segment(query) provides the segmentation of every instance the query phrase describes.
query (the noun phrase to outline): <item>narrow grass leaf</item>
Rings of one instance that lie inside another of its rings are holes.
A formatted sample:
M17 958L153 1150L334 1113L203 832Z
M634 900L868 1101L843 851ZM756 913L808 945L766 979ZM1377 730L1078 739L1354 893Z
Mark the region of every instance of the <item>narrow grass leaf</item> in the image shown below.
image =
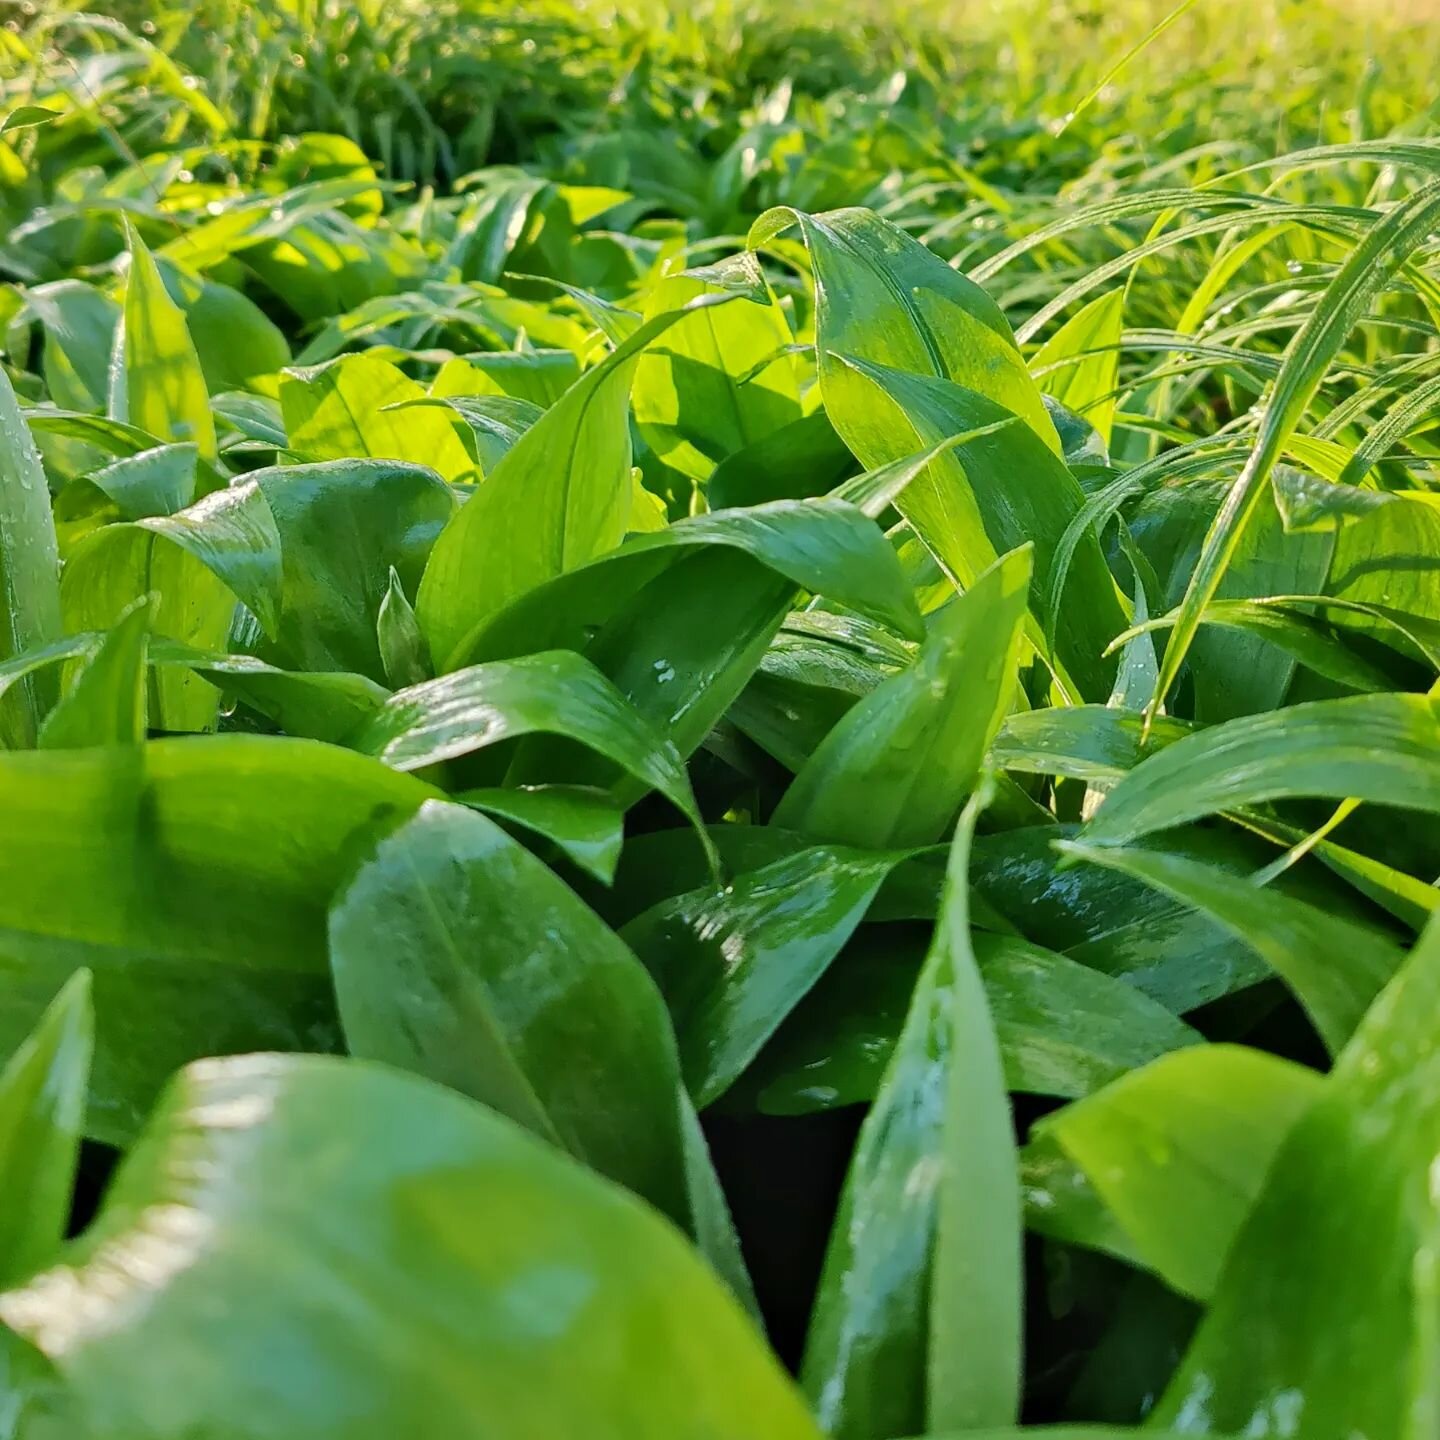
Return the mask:
M1213 522L1188 587L1162 662L1151 713L1158 711L1176 681L1204 611L1215 595L1286 445L1302 421L1335 356L1388 278L1440 220L1440 182L1433 182L1394 206L1369 230L1344 263L1291 346L1268 399L1254 449Z
M1116 845L1220 811L1290 797L1352 798L1440 814L1440 699L1414 694L1376 694L1296 705L1280 711L1238 719L1184 738L1144 762L1113 789L1083 835L1093 845Z

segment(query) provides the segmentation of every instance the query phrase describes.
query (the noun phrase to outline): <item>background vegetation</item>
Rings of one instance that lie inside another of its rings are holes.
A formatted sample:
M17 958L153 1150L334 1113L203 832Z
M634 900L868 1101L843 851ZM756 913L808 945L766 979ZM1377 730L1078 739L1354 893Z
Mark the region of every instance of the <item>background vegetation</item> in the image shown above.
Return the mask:
M1440 27L1427 1L816 3L560 4L124 0L99 13L28 0L3 6L0 80L0 1435L29 1439L900 1440L1052 1424L1308 1440L1432 1440L1440 1426L1440 1048L1440 89Z

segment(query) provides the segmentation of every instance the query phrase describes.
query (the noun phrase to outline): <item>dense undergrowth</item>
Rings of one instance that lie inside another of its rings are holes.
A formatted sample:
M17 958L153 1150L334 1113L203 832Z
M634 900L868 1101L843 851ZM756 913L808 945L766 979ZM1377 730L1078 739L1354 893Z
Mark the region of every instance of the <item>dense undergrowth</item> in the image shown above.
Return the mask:
M106 15L15 6L5 29L0 147L0 1055L0 1434L31 1437L473 1437L477 1440L898 1440L1057 1422L1305 1440L1432 1440L1440 1421L1440 925L1440 147L1433 108L1439 25L1361 4L1196 5L1131 57L1163 9L1030 3L873 13L710 3L689 14L548 5L126 4Z

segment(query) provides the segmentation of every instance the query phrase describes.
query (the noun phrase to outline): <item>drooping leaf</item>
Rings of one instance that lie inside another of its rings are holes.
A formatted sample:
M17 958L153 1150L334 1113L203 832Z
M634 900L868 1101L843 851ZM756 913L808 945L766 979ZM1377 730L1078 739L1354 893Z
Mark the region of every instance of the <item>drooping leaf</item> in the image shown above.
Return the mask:
M606 792L573 784L508 788L492 787L462 791L454 799L553 842L568 859L606 886L613 880L624 841L624 811Z
M1379 992L1399 968L1404 951L1384 933L1225 872L1160 850L1139 850L1070 844L1061 846L1064 853L1117 870L1149 883L1209 916L1250 946L1285 980L1301 1002L1332 1055L1343 1046Z
M198 447L192 443L164 445L119 458L84 477L116 504L123 519L130 520L173 514L191 504L196 497Z
M1025 425L1009 423L1013 415L980 393L844 356L839 362L853 378L857 405L885 420L886 447L860 454L875 465L904 458L957 435L975 437L937 455L924 472L896 497L896 504L945 573L968 588L997 557L1025 543L1034 547L1033 636L1054 636L1055 661L1082 697L1099 700L1109 693L1114 665L1103 656L1109 641L1124 624L1119 598L1093 532L1079 537L1069 558L1070 583L1077 588L1056 615L1047 614L1044 603L1052 585L1054 559L1071 519L1082 509L1084 493L1063 462Z
M1294 796L1349 797L1440 813L1440 698L1410 694L1375 694L1306 704L1228 722L1180 740L1144 762L1115 787L1084 832L1087 843L1115 846L1220 810Z
M1198 1034L1136 988L1016 937L976 932L972 941L1001 1049L1007 1087L1013 1091L1077 1098L1168 1051L1197 1043ZM765 1114L800 1114L872 1101L896 1042L922 958L885 929L874 940L852 942L758 1060L745 1086Z
M511 448L436 543L418 593L415 610L441 670L456 647L473 628L534 587L613 549L625 535L630 506L630 438L627 420L630 385L642 350L685 315L719 297L703 297L689 307L656 315L600 363L585 373Z
M843 383L841 370L831 367L829 357L851 355L914 374L949 379L1018 414L1058 455L1060 448L1037 388L1029 377L1002 312L984 291L891 223L871 211L855 208L814 215L783 207L767 212L756 221L748 242L759 249L794 224L799 226L815 274L822 386ZM827 394L826 404L839 433L868 466L883 462L866 454L862 416L842 402L837 406Z
M621 767L645 787L657 789L699 828L702 824L681 756L589 661L568 651L554 651L466 668L393 694L353 741L355 747L398 770L417 770L511 738L538 732L560 735L585 745Z
M1059 775L1094 783L1116 780L1136 767L1151 754L1192 732L1188 723L1162 717L1145 737L1143 715L1112 706L1082 705L1017 712L1005 719L990 749L990 760L995 767L1029 773Z
M922 632L914 598L894 554L875 525L855 506L834 498L808 502L779 501L688 517L658 532L630 536L618 550L534 589L470 633L452 656L455 665L569 644L578 649L647 584L687 557L696 561L693 570L715 567L762 577L764 570L798 587L875 617L914 639ZM699 551L739 551L759 564L748 565L693 553ZM786 588L769 584L767 593L779 593Z

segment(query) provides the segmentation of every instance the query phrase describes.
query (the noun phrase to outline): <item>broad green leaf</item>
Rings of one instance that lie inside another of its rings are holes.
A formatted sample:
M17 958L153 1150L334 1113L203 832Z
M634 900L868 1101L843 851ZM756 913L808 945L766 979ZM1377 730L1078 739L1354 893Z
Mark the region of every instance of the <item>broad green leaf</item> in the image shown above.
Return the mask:
M683 1226L687 1214L675 1047L659 992L632 953L561 881L489 819L458 806L431 803L381 841L330 909L329 943L340 1016L350 1052L420 1074L484 1102L646 1198Z
M1200 1037L1157 1002L1131 986L1017 937L976 932L972 941L1000 1046L1008 1090L1076 1098L1169 1051L1196 1043ZM922 956L883 929L851 943L758 1059L744 1087L764 1114L800 1114L873 1100L903 1021Z
M559 399L580 374L579 361L572 351L532 349L520 352L481 353L448 360L437 373L429 392L434 399L473 395L507 395L546 408Z
M1077 866L1054 849L1054 841L1084 835L1073 827L1035 827L979 837L975 855L975 888L1019 933L1086 966L1126 982L1177 1015L1252 986L1274 974L1250 944L1207 916L1130 876L1099 866ZM1276 858L1275 848L1237 829L1194 827L1168 831L1155 847L1245 879ZM1353 920L1374 919L1373 913L1338 890L1330 873L1300 865L1271 882L1277 890ZM896 880L912 878L938 890L935 866L923 871L918 862L909 874L897 872ZM884 913L884 892L875 906L877 916Z
M0 372L0 662L59 639L62 633L57 542L45 472L8 377ZM0 714L0 741L13 746L30 743L55 694L52 678L42 675L26 681L23 701L18 713L13 705Z
M1030 578L1030 553L1023 549L1008 555L937 617L912 667L891 678L854 707L829 733L794 780L774 812L774 823L826 842L889 849L938 841L970 792L986 751L1013 699L1021 622Z
M77 279L64 279L28 288L25 300L44 330L45 342L41 367L50 400L62 409L81 411L102 410L106 404L110 356L121 309L104 291Z
M510 609L482 642L510 653L537 645L541 637L580 648L686 756L698 747L749 680L795 599L795 584L812 586L840 602L880 611L905 630L917 629L913 598L892 553L873 524L847 503L783 502L683 521L654 536L635 537L615 556L553 583ZM537 756L516 778L555 778ZM573 774L566 778L609 783L595 774ZM714 541L698 553L683 553L705 538Z
M1190 652L1194 718L1210 724L1277 708L1284 702L1294 676L1296 659L1306 664L1307 656L1294 656L1290 647L1274 644L1274 633L1209 627L1196 636ZM1274 506L1260 507L1241 535L1215 591L1217 602L1278 594L1311 593L1325 589L1335 544L1333 535L1287 533ZM1189 577L1181 574L1165 603L1185 604L1183 587Z
M1116 390L1123 330L1124 288L1116 288L1087 303L1048 340L1031 359L1029 367L1042 391L1081 416L1097 431L1106 448L1110 445L1117 402Z
M147 651L154 597L145 597L128 608L110 631L101 638L93 654L82 660L70 686L41 726L36 743L40 749L60 749L110 745L125 746L141 745L147 734Z
M88 658L94 651L101 637L93 632L78 635L72 635L26 651L14 658L0 662L0 697L30 676L62 666L66 661Z
M462 440L478 473L465 478L475 479L489 474L504 456L543 413L542 408L527 400L505 395L486 395L480 396L453 396L440 399L434 397L395 402L388 408L399 411L436 409L452 411L463 423Z
M1136 850L1072 844L1061 844L1063 853L1116 870L1153 885L1210 917L1253 948L1295 993L1332 1055L1341 1049L1379 992L1397 971L1405 952L1384 933L1228 873L1160 850Z
M131 1139L164 1079L180 1065L198 1056L265 1049L329 1049L338 1041L325 947L325 907L350 862L344 845L363 827L397 823L434 792L363 757L307 741L231 736L153 742L130 750L94 749L0 754L0 806L8 821L0 830L0 953L8 978L8 1002L0 1016L0 1054L12 1055L58 988L80 967L92 970L96 997L96 1053L86 1134L117 1144Z
M1421 654L1432 654L1440 645L1440 580L1434 557L1440 552L1440 511L1423 492L1389 495L1365 517L1341 528L1335 537L1335 550L1326 591L1340 600L1383 607L1428 643L1415 646ZM1382 641L1394 643L1381 624L1365 627Z
M746 253L725 263L726 284L686 273L662 281L648 297L647 316L662 314L701 296L744 287L738 303L700 310L684 318L641 358L634 374L634 413L641 436L664 463L698 481L705 481L718 463L800 418L799 392L792 358L784 351L793 338L781 310L768 295L756 258Z
M1375 222L1342 265L1289 348L1268 400L1253 450L1211 525L1163 658L1151 712L1158 710L1176 681L1206 606L1214 599L1226 571L1242 541L1247 524L1265 494L1277 462L1302 421L1333 360L1381 288L1440 219L1440 182L1434 182L1402 200Z
M463 218L448 251L447 260L458 268L464 279L494 284L507 267L512 253L526 231L532 211L553 189L547 181L527 176L515 176L485 193Z
M57 436L82 442L103 452L120 456L136 454L161 444L161 439L141 427L108 416L87 414L68 409L51 410L42 408L34 408L25 412L25 419L37 437Z
M221 491L176 516L150 518L135 524L109 524L85 537L68 557L60 591L66 629L78 632L111 628L135 601L151 593L158 596L151 619L152 634L209 653L225 648L236 609L236 593L210 562L211 550L202 543L183 543L204 531L193 518L225 511L243 497L243 490ZM182 670L161 673L151 699L149 720L157 728L175 731L200 731L215 727L218 698L212 688ZM165 543L179 536L182 544Z
M16 130L43 125L59 117L63 112L38 105L28 104L18 106L9 112L0 124L0 134L7 133Z
M741 875L723 889L701 889L678 896L641 915L623 930L624 938L654 975L674 1019L684 1078L698 1108L705 1108L726 1091L820 977L859 925L885 877L901 857L815 847Z
M913 651L885 630L854 617L819 611L791 613L771 644L754 675L726 718L794 773L800 770L824 737L853 706L913 659Z
M206 681L221 694L244 702L274 721L286 735L344 745L382 707L390 695L381 686L363 676L347 672L288 671L247 655L200 651L171 640L152 638L148 654L153 667L183 667Z
M440 669L470 630L534 587L613 549L624 538L629 514L631 449L628 419L630 385L642 351L683 316L729 296L703 297L684 309L657 314L600 363L582 375L511 448L437 541L418 592L416 611Z
M98 628L113 622L105 606L155 589L162 597L155 630L199 649L223 649L235 598L255 615L269 643L261 647L263 658L297 669L352 671L379 681L385 673L378 640L378 617L394 569L405 587L416 585L432 543L457 506L452 492L432 470L402 462L358 459L260 470L251 478L207 496L178 514L141 520L134 526L111 526L85 540L66 569L65 595L71 628ZM125 587L148 573L151 583L124 595ZM212 600L216 581L225 587L228 603ZM196 562L215 577L193 578ZM175 620L167 623L167 605L175 607Z
M604 791L582 786L554 785L504 789L495 787L467 790L455 795L453 799L550 841L572 862L606 886L613 880L624 842L624 810Z
M785 207L769 210L756 221L749 238L751 248L760 248L796 224L809 251L817 295L817 326L822 388L835 428L868 467L899 455L870 455L875 446L863 412L847 403L845 374L836 357L851 356L917 375L948 379L1019 415L1058 456L1059 444L1037 388L1029 377L1003 313L983 290L873 211L853 207L815 216Z
M818 1439L816 1428L774 1358L711 1273L654 1213L483 1107L416 1078L353 1060L260 1056L191 1066L173 1083L110 1191L101 1217L60 1266L0 1298L0 1316L54 1360L94 1440L227 1432L238 1440L306 1433L320 1440L391 1440L417 1423L457 1440L490 1440L500 1416L508 1433L615 1440ZM274 1369L276 1333L310 1336L301 1370Z
M1440 812L1440 699L1425 695L1379 694L1305 704L1232 721L1184 738L1144 762L1115 787L1083 834L1087 843L1115 846L1217 811L1289 797L1355 798L1435 813Z
M567 651L554 651L467 668L395 693L351 743L397 770L421 769L518 736L541 732L576 740L618 765L647 789L656 788L699 828L702 824L681 756L587 659Z
M1029 773L1059 775L1094 783L1117 780L1154 753L1193 731L1187 722L1163 718L1156 722L1145 737L1143 715L1111 706L1083 705L1018 712L1006 717L989 751L990 763L998 768Z
M922 632L914 598L893 551L872 521L848 502L829 498L810 501L777 501L686 518L655 533L630 536L618 550L536 588L476 628L450 657L457 664L566 645L579 649L663 571L697 550L712 552L691 567L696 571L713 568L755 576L757 585L765 567L769 594L790 593L796 586L868 614L916 639ZM737 550L760 565L714 556L713 551ZM776 587L774 576L791 583Z
M946 896L933 944L911 1000L905 1025L874 1104L861 1128L831 1237L802 1367L802 1382L822 1426L836 1437L889 1435L914 1428L927 1416L962 1416L962 1424L1012 1418L1019 1394L1020 1196L1009 1114L994 1034L969 947L966 877L976 806L970 806L951 847Z
M635 592L586 647L586 656L685 757L693 753L709 735L755 671L795 598L795 586L745 551L717 546L686 555Z
M216 436L206 383L184 314L168 294L154 258L134 230L129 231L130 260L122 319L112 371L108 409L111 417L135 425L164 442L193 442L204 460L213 462L216 457Z
M972 437L938 455L924 473L897 495L894 501L945 573L962 587L971 586L995 558L1025 543L1034 546L1034 637L1052 636L1057 664L1084 698L1099 700L1110 692L1115 668L1103 652L1124 621L1124 612L1095 535L1088 531L1077 539L1068 559L1072 602L1050 616L1042 604L1052 588L1054 561L1071 520L1082 509L1085 493L1067 468L1025 424L1004 424L1013 416L978 392L963 389L943 380L912 375L844 357L840 362L854 377L857 404L886 425L887 443L872 464L897 460L958 435Z
M235 389L256 388L273 397L278 373L291 362L290 348L283 333L250 298L228 284L190 272L162 256L158 264L168 293L183 312L210 395Z
M475 467L446 408L412 405L398 412L393 407L402 402L426 399L424 389L395 366L370 354L352 354L312 368L287 371L279 389L289 448L314 461L341 460L364 456L424 464L449 481L473 476Z
M1340 483L1286 465L1277 465L1272 476L1272 488L1276 509L1287 532L1295 533L1338 531L1392 503L1392 497L1386 493L1363 488L1357 483Z
M155 516L172 515L196 500L198 448L193 443L164 445L119 458L98 470L90 472L85 478L116 504L122 519L131 521Z
M1022 1156L1027 1221L1032 1228L1064 1242L1102 1249L1153 1271L1181 1293L1203 1300L1211 1299L1234 1238L1259 1194L1281 1144L1321 1091L1322 1077L1307 1068L1257 1050L1230 1045L1206 1045L1167 1055L1039 1121Z
M69 979L0 1073L0 1179L8 1199L0 1218L0 1281L12 1286L52 1260L68 1228L89 1080L93 1035L89 972L80 969Z
M709 504L717 510L784 499L797 499L826 494L857 468L855 460L822 409L770 432L720 462L711 473L705 488Z
M1156 1420L1190 1432L1219 1430L1299 1439L1359 1435L1419 1440L1440 1412L1440 1375L1434 1363L1436 1332L1436 1168L1440 1150L1440 1058L1429 1039L1440 994L1440 928L1432 922L1405 965L1372 1007L1307 1112L1280 1147L1263 1189L1240 1230L1194 1343L1156 1412ZM1364 1318L1363 1343L1336 1343L1359 1318Z

